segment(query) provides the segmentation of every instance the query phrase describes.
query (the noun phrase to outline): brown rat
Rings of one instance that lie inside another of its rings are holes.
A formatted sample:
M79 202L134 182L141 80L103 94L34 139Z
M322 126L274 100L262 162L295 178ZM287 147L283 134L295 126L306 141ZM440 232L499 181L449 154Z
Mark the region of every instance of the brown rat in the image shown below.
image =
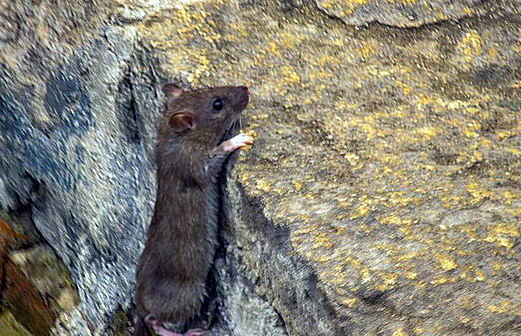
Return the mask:
M217 178L228 155L237 149L253 142L252 138L242 133L228 140L236 125L241 111L245 109L250 98L247 87L220 87L195 91L184 91L172 84L167 84L162 88L168 99L164 116L159 129L158 143L156 148L157 178L157 189L154 213L148 232L147 240L137 267L136 302L138 317L134 336L146 335L146 325L162 336L201 335L201 330L191 330L181 335L185 323L199 314L205 294L205 283L214 258L217 242L219 193ZM175 332L164 328L164 322L174 323Z

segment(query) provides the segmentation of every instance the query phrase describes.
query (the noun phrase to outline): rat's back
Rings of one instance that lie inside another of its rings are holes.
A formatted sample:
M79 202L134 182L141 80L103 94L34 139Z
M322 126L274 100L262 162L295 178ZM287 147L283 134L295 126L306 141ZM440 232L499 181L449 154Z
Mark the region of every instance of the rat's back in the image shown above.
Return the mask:
M144 317L150 313L160 320L169 321L185 320L197 314L205 294L205 282L212 264L217 240L217 207L213 205L215 194L212 190L214 186L194 186L181 193L174 194L164 200L169 202L170 214L156 212L151 223L145 248L140 258L137 273L137 301L141 307L137 307Z

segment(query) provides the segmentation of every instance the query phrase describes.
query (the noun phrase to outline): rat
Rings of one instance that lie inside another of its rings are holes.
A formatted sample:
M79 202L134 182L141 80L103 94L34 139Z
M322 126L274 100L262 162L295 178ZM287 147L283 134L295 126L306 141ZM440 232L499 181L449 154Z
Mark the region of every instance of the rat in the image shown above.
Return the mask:
M136 305L138 317L133 336L146 336L148 327L161 336L200 336L205 332L201 329L192 329L184 332L187 322L199 314L206 294L205 283L214 259L217 243L219 196L219 186L217 180L229 155L238 149L253 143L253 138L243 133L233 136L237 132L240 113L245 109L249 101L249 92L246 86L230 86L191 91L183 90L170 82L161 88L167 97L166 107L158 133L158 141L155 152L157 169L157 188L154 212L148 231L144 250L139 258L136 275ZM174 327L167 330L165 323Z

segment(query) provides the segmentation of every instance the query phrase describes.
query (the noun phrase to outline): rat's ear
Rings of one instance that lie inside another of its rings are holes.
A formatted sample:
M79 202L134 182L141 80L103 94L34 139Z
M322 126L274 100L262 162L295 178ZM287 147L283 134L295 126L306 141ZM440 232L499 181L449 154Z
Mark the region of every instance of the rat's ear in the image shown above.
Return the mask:
M180 112L174 114L170 117L168 121L168 125L177 133L192 129L194 128L195 124L195 117L192 113L188 112Z
M167 97L170 98L176 98L180 96L183 91L183 90L173 83L168 83L163 85L162 90Z

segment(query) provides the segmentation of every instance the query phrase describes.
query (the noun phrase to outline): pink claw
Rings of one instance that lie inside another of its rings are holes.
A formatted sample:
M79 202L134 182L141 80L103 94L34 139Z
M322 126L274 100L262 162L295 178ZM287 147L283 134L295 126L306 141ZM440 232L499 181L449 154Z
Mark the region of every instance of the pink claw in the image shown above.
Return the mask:
M162 336L183 336L184 334L183 335L166 329L165 328L161 328L159 331L155 329L153 330L157 331L155 332Z
M160 335L163 336L203 336L204 334L204 330L199 328L197 329L191 329L186 332L182 334L166 329L158 320L152 317L146 317L145 322L153 329L155 333Z
M226 152L232 152L240 148L253 143L253 138L243 133L241 133L231 139L226 141L223 143L223 147Z
M149 317L145 318L145 323L154 330L155 333L160 335L163 336L184 336L184 334L180 334L169 330L165 328L164 327L161 322L154 318L149 316Z

